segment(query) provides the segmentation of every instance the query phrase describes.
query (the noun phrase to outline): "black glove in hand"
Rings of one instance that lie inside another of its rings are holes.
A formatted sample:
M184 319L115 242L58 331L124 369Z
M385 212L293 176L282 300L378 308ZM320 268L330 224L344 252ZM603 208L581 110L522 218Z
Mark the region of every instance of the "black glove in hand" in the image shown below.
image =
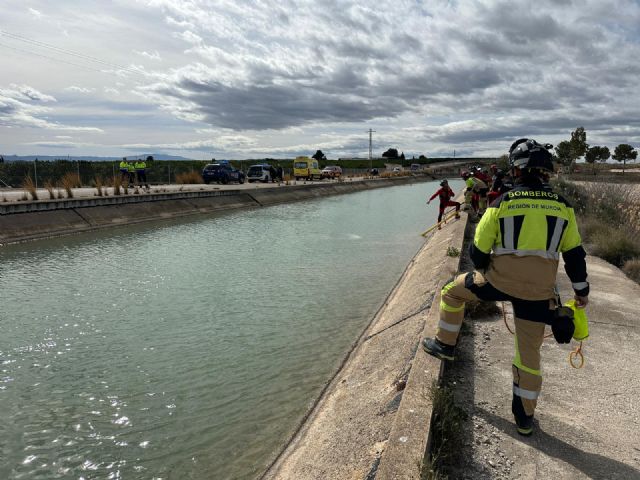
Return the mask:
M573 321L573 312L570 308L562 306L556 309L554 313L554 317L552 325L552 330L554 337L558 343L570 343L572 337L574 333L575 327Z

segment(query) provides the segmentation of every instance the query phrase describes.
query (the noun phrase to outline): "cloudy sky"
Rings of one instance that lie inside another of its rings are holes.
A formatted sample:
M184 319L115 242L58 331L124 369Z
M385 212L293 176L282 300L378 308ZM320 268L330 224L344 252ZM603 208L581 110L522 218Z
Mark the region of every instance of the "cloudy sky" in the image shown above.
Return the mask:
M409 156L484 155L502 155L514 139L525 135L551 144L568 138L573 129L584 125L591 145L640 144L640 4L637 0L465 1L232 0L1 0L0 35L0 154L119 155L160 152L195 158L233 158L290 157L322 150L330 158L368 155L368 129L373 129L374 156L393 146Z

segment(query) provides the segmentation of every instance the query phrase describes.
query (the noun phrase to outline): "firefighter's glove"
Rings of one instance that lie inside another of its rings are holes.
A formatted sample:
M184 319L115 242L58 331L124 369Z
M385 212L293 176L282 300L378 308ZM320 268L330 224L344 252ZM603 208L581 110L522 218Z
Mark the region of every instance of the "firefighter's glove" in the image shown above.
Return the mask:
M571 339L573 336L575 327L573 321L573 311L568 307L562 306L555 309L552 327L553 336L558 343L570 343Z

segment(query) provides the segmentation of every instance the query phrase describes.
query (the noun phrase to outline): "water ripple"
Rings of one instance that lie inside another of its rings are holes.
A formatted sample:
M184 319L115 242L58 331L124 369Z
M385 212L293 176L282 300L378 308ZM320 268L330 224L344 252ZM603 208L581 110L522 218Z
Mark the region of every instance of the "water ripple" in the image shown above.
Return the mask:
M0 479L109 478L209 478L214 470L220 478L247 478L256 474L274 449L293 428L422 242L418 233L435 220L436 207L425 210L424 198L436 185L425 184L379 190L217 216L160 223L0 248L0 276L3 286L3 314L0 318L0 409L3 413L3 433L0 437ZM25 302L24 292L38 292Z

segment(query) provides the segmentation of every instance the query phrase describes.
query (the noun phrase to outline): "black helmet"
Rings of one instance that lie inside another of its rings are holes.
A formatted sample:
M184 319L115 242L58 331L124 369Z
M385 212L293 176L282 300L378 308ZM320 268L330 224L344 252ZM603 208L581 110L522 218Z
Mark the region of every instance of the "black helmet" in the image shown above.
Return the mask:
M443 179L440 184L441 187L443 187L447 185L448 185L448 180L444 179Z
M511 168L517 167L523 169L539 169L553 172L552 155L548 150L554 147L550 144L543 145L532 139L522 138L515 141L510 148L509 153L509 164Z

